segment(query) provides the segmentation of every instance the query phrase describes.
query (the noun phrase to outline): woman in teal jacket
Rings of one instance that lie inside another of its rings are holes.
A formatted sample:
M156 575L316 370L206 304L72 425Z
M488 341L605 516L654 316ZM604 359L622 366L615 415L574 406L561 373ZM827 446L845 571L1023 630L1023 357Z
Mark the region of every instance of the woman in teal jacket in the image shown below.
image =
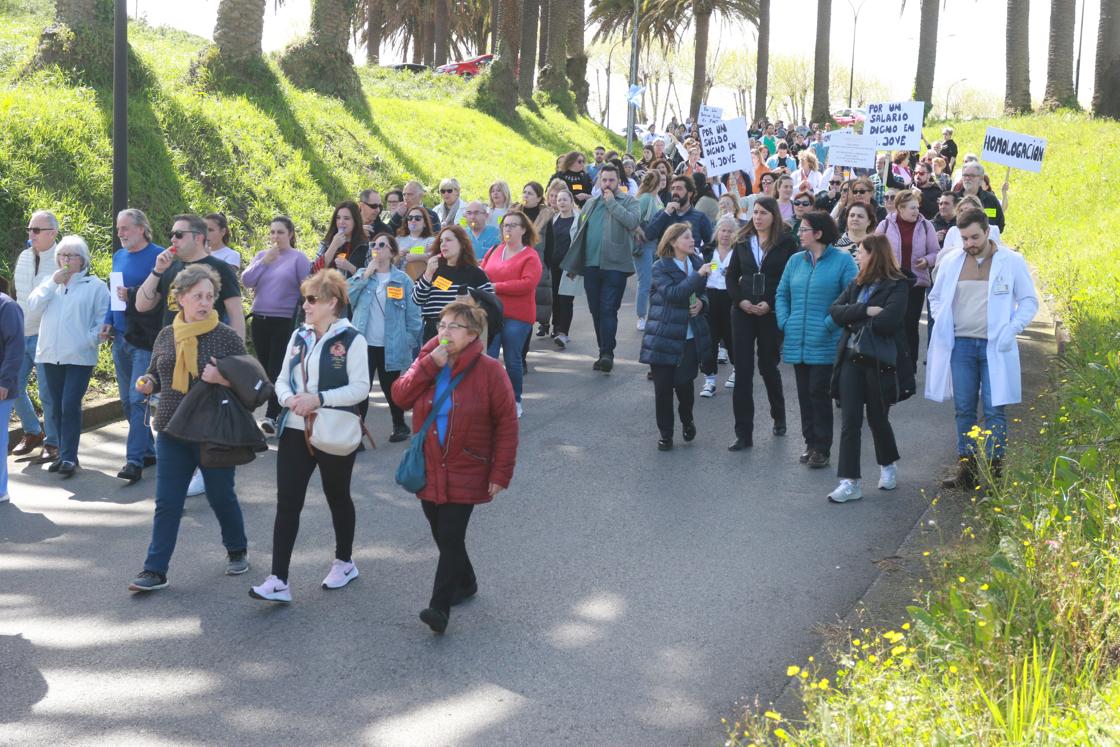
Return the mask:
M784 333L783 358L794 365L803 435L807 448L800 458L800 462L816 469L828 466L833 438L833 418L830 388L833 364L841 332L829 313L830 306L857 275L857 267L849 252L831 246L839 237L839 230L830 215L822 211L813 211L804 215L799 227L799 240L805 251L794 254L786 266L777 290L776 309L778 327Z
M349 279L349 292L353 315L352 324L366 338L371 385L375 371L391 413L393 428L389 441L393 443L404 441L410 437L410 430L405 423L403 410L392 399L392 386L401 373L409 368L420 345L422 325L421 309L413 299L413 283L406 273L394 266L399 250L395 238L386 232L374 237L370 244L370 257L366 267ZM368 411L368 398L359 405L363 421Z

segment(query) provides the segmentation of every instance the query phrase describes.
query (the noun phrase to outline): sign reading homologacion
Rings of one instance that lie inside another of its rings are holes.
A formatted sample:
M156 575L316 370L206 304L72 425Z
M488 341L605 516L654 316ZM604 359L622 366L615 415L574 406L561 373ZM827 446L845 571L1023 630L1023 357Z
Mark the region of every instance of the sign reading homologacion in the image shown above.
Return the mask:
M1047 145L1046 139L991 127L987 127L984 138L981 159L989 162L1039 173Z

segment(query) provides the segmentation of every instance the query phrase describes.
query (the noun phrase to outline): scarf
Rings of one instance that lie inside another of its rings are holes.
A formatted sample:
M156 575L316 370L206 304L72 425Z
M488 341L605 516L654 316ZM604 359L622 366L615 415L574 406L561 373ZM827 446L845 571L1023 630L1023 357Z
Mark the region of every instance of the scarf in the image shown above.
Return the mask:
M182 312L174 317L173 326L176 354L175 366L173 372L172 389L185 394L189 389L191 377L199 378L198 357L198 337L215 329L218 324L218 314L212 309L207 318L197 322L186 322Z

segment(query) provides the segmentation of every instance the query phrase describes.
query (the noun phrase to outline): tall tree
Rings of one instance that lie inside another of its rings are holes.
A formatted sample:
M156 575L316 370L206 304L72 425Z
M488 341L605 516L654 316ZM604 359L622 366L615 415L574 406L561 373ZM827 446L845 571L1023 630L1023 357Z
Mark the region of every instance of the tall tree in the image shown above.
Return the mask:
M590 89L587 79L588 58L585 50L586 11L583 2L570 2L567 29L567 51L566 70L579 114L588 115L588 101Z
M384 24L384 11L383 0L366 0L365 39L367 54L367 65L379 65L379 53L382 37L382 31Z
M932 107L932 95L936 63L937 39L939 20L939 3L943 0L921 0L921 15L919 35L918 58L912 100L924 102L927 115Z
M479 92L481 97L488 99L495 110L494 114L506 117L515 117L518 91L517 78L517 63L522 35L521 26L521 4L515 0L500 0L498 21L495 27L498 49L497 58L491 66L489 77L484 79Z
M491 43L490 52L496 55L498 52L498 40L499 36L498 29L498 25L500 10L500 0L490 0L490 21Z
M217 17L213 38L223 60L234 62L261 57L262 51L262 40L266 0L222 0L218 8Z
M540 24L537 63L540 68L547 64L548 52L550 16L551 0L540 0L539 7Z
M523 100L531 99L534 88L534 80L536 69L537 41L540 8L538 0L525 0L522 4L522 35L520 49L521 50L518 68L518 95Z
M285 49L279 60L281 68L291 81L297 85L342 98L353 98L361 96L361 84L354 69L353 60L348 50L353 9L350 0L312 0L310 30L309 36L294 43Z
M451 37L449 0L432 0L433 10L434 56L433 65L438 66L446 64L449 60L449 53Z
M1120 0L1102 0L1101 5L1095 69L1095 82L1093 102L1093 114L1120 120Z
M758 0L759 6L757 29L758 48L757 52L754 115L754 120L763 120L767 115L766 109L768 94L769 56L770 15L770 0Z
M1073 75L1075 18L1075 0L1051 0L1050 33L1047 66L1047 77L1044 95L1043 106L1050 109L1061 107L1078 107L1074 94Z
M814 67L813 97L812 112L809 120L822 124L830 120L829 85L830 81L829 64L829 42L831 14L831 0L818 0L817 5L816 33Z
M547 11L547 25L542 15L542 37L547 30L546 55L543 59L538 84L540 89L557 102L571 100L568 94L569 90L565 72L568 7L559 0L546 0L541 11Z
M1006 40L1006 80L1004 109L1009 114L1018 114L1029 113L1032 108L1029 74L1029 20L1030 0L1008 0L1007 5Z
M695 35L695 51L693 67L693 85L690 99L689 110L694 119L698 116L700 107L704 102L704 97L707 81L707 55L709 40L711 18L713 13L713 0L696 0L693 5L693 20Z

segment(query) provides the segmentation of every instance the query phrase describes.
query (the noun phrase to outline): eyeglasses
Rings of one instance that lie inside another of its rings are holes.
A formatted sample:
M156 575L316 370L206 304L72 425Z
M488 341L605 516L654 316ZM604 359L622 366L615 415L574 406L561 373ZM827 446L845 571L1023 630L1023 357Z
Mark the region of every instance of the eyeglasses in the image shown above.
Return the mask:
M305 302L313 305L317 304L321 300L326 300L314 295L309 295L304 295Z
M795 206L800 206L805 207L809 206L813 203L808 200L795 200L791 202Z
M202 232L191 230L185 230L183 231L172 231L169 235L174 239L182 239L184 236L193 234L194 235L203 235Z
M814 229L808 225L803 225L799 227L797 232L800 234L805 233L813 233Z
M441 194L447 194L452 193L456 191L454 188L442 188L439 190Z
M423 216L419 215L411 215L406 219L410 222L423 222Z
M962 174L962 179L968 179L979 178L979 174L973 174L966 173Z
M31 227L27 227L27 232L32 234L37 235L42 232L49 231L53 231L58 230L53 228Z
M384 241L373 243L373 247L376 249L391 249L390 245Z
M503 228L524 228L524 225L519 222L507 222L509 221L501 223Z
M850 194L869 194L869 190L865 189L852 189Z
M59 253L55 255L59 259L65 260L76 259L80 259L82 255L70 253Z
M832 185L840 185L843 183L842 180L830 180L829 184Z
M379 210L383 207L381 203L362 203L366 206L371 209L375 209Z
M436 324L437 331L461 330L465 330L469 328L461 323L453 322L442 322L442 321Z

